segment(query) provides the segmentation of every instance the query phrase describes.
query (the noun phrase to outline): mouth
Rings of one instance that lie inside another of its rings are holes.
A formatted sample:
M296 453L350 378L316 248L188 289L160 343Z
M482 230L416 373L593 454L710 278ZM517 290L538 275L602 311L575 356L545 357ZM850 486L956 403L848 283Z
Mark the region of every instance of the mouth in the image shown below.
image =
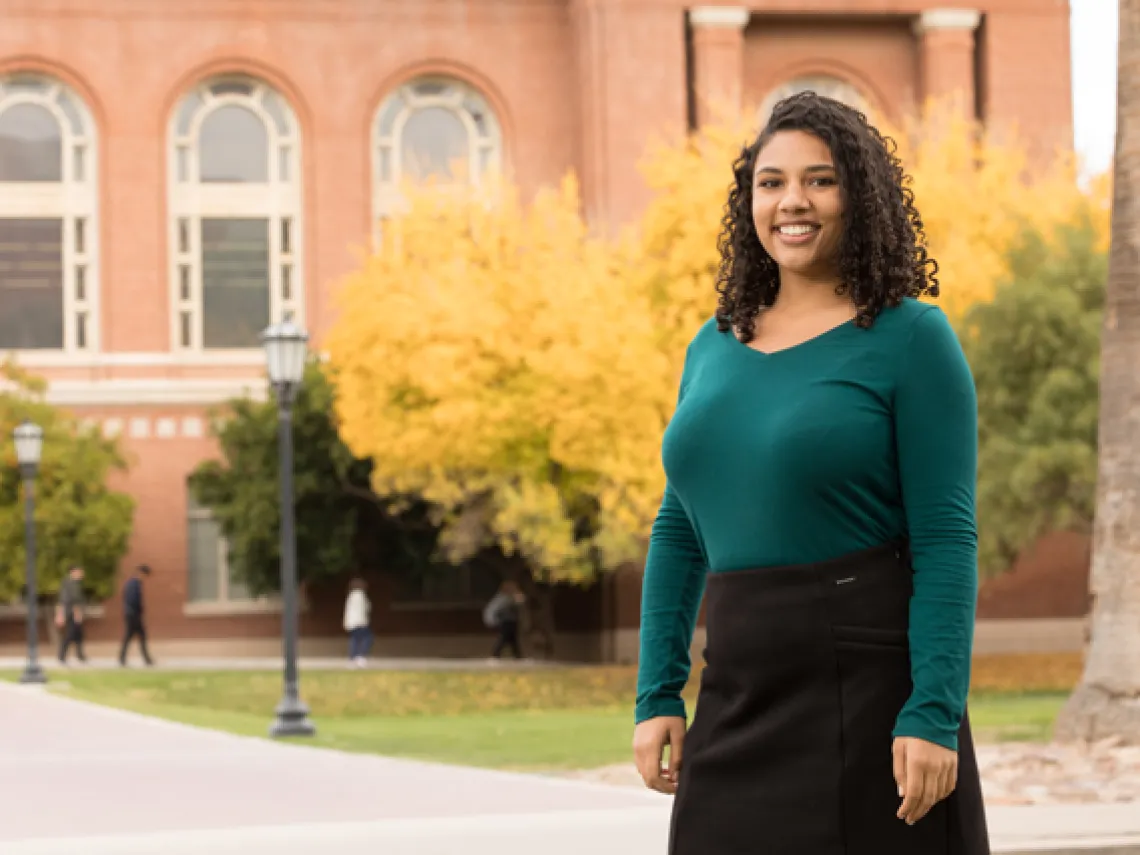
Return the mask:
M795 245L810 242L820 230L820 225L813 223L791 223L774 226L772 231L783 243Z

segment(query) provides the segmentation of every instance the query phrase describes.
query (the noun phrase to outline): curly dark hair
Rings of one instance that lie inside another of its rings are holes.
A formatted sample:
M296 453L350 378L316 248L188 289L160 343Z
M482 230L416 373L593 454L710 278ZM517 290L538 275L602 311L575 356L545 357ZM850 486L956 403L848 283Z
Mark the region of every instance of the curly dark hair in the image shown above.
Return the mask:
M719 296L716 317L719 331L736 330L743 341L751 341L755 333L755 320L761 309L774 304L780 285L778 266L759 241L752 214L754 169L758 152L780 131L798 130L813 134L829 146L844 201L843 233L839 253L840 282L837 294L849 294L857 309L856 324L867 329L885 306L898 306L905 297L938 296L937 262L928 255L922 218L916 208L909 178L903 170L894 140L881 134L860 111L833 99L808 91L780 100L755 142L745 147L733 165L734 178L722 222L718 244L721 256L716 287Z

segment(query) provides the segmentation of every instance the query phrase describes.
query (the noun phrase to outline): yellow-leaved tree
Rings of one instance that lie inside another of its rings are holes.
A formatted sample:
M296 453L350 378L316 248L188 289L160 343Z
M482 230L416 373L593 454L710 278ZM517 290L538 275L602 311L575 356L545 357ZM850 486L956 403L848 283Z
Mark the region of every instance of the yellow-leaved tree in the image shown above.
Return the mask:
M420 496L438 508L446 556L457 563L496 547L528 571L523 582L591 581L598 572L638 558L662 488L657 446L673 400L670 356L659 346L656 321L644 296L631 286L632 254L611 242L591 236L582 218L577 183L569 179L525 205L510 185L467 191L408 188L404 214L385 225L381 248L344 282L338 294L339 319L326 339L344 441L357 456L372 458L374 487L380 494ZM530 587L539 604L538 625L549 632L551 619L543 591Z

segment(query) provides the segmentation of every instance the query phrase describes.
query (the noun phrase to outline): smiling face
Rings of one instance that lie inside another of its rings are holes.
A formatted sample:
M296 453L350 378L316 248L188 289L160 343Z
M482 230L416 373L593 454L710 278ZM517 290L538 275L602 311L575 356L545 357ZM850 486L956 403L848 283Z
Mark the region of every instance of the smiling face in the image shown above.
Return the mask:
M805 278L820 279L836 276L843 228L843 199L833 159L827 144L817 137L804 131L779 131L757 153L754 175L752 214L757 234L766 251L775 260L783 274L792 273Z

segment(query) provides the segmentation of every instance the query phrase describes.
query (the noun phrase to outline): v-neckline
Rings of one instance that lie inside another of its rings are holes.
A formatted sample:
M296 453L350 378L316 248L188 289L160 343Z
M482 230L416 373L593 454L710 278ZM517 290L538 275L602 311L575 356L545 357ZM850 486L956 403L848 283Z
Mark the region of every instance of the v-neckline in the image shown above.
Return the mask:
M830 337L848 327L855 325L856 318L852 317L838 324L812 336L790 345L774 350L760 350L740 340L735 330L730 330L732 338L738 345L760 357L772 358L780 355L799 350L814 343Z

